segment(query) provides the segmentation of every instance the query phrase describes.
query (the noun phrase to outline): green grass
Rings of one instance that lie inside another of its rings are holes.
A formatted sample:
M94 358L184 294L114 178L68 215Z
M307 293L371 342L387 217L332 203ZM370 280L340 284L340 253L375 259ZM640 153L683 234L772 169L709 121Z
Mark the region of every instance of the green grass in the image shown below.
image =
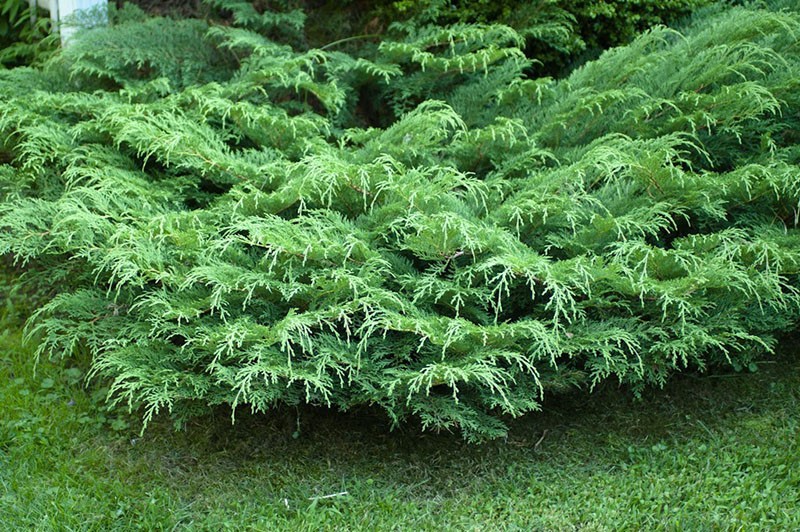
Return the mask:
M440 529L469 530L800 529L800 367L793 342L787 341L780 356L762 363L757 374L676 377L664 390L651 390L638 402L628 392L609 387L591 395L580 393L546 404L546 413L516 421L509 439L474 447L451 435L420 434L414 426L389 433L386 421L369 413L346 415L307 410L279 412L271 416L241 416L232 428L227 415L209 416L176 433L167 419L158 421L140 437L137 418L107 412L102 403L103 389L84 387L84 366L73 362L41 362L34 373L32 348L21 344L18 316L0 303L0 395L0 527L4 530L195 530Z

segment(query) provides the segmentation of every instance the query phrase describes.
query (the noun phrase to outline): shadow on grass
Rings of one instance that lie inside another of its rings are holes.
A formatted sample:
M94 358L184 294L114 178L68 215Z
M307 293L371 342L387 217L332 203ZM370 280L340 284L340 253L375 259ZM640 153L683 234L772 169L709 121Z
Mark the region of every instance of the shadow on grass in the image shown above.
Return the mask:
M338 478L345 482L369 473L369 478L391 479L417 495L453 493L474 484L508 477L510 469L586 469L613 470L648 453L689 444L697 440L720 445L733 434L742 441L764 441L762 433L789 421L797 425L800 402L800 361L790 353L797 341L788 338L783 353L772 360L763 360L757 373L694 375L678 375L663 389L650 389L638 400L627 390L606 385L590 394L582 391L549 399L541 412L512 421L508 438L475 445L464 442L458 434L425 433L411 421L390 432L389 421L379 413L368 409L346 413L309 408L279 410L267 415L248 415L242 408L232 426L228 410L194 420L184 431L174 432L168 420L160 419L142 435L121 443L120 451L148 457L148 462L183 475L209 475L213 470L223 475L262 467L277 470L304 467L305 479L325 485Z

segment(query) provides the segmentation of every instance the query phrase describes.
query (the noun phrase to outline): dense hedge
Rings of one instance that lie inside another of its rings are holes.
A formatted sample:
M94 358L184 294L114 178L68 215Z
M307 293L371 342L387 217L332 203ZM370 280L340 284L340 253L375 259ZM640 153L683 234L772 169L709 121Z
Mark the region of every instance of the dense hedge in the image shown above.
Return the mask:
M146 419L165 407L181 420L219 403L262 411L278 404L375 405L397 421L413 416L432 428L456 428L472 439L504 435L504 418L538 409L545 392L615 379L635 387L662 383L675 371L719 364L746 367L774 345L774 334L794 328L798 317L800 113L800 15L796 12L735 8L701 18L682 35L658 28L558 81L530 78L521 35L505 25L396 26L372 56L358 58L333 49L298 50L280 42L298 42L304 19L298 12L279 13L228 2L237 15L231 27L190 20L143 19L127 10L115 27L90 31L43 68L0 72L0 253L34 263L61 292L32 318L29 331L42 339L40 353L62 356L87 348L94 353L94 371L113 380L113 400L143 406Z

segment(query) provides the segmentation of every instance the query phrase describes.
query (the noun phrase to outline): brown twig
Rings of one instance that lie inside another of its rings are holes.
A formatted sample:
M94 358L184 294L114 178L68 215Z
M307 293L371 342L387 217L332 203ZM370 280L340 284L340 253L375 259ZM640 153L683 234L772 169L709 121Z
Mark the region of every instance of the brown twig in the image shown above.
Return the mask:
M545 438L549 430L545 429L542 434L538 441L535 444L533 448L534 451L538 451L538 448Z

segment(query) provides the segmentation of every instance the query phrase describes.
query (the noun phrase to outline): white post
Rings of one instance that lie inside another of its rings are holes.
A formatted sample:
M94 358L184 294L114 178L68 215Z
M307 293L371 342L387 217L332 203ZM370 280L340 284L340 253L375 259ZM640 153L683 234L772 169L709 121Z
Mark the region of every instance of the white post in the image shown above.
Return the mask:
M75 33L77 27L69 25L63 25L63 21L73 15L78 11L89 9L105 10L107 5L107 0L28 0L33 14L38 7L49 11L53 24L54 31L59 31L61 38L62 46L66 45L71 36Z

